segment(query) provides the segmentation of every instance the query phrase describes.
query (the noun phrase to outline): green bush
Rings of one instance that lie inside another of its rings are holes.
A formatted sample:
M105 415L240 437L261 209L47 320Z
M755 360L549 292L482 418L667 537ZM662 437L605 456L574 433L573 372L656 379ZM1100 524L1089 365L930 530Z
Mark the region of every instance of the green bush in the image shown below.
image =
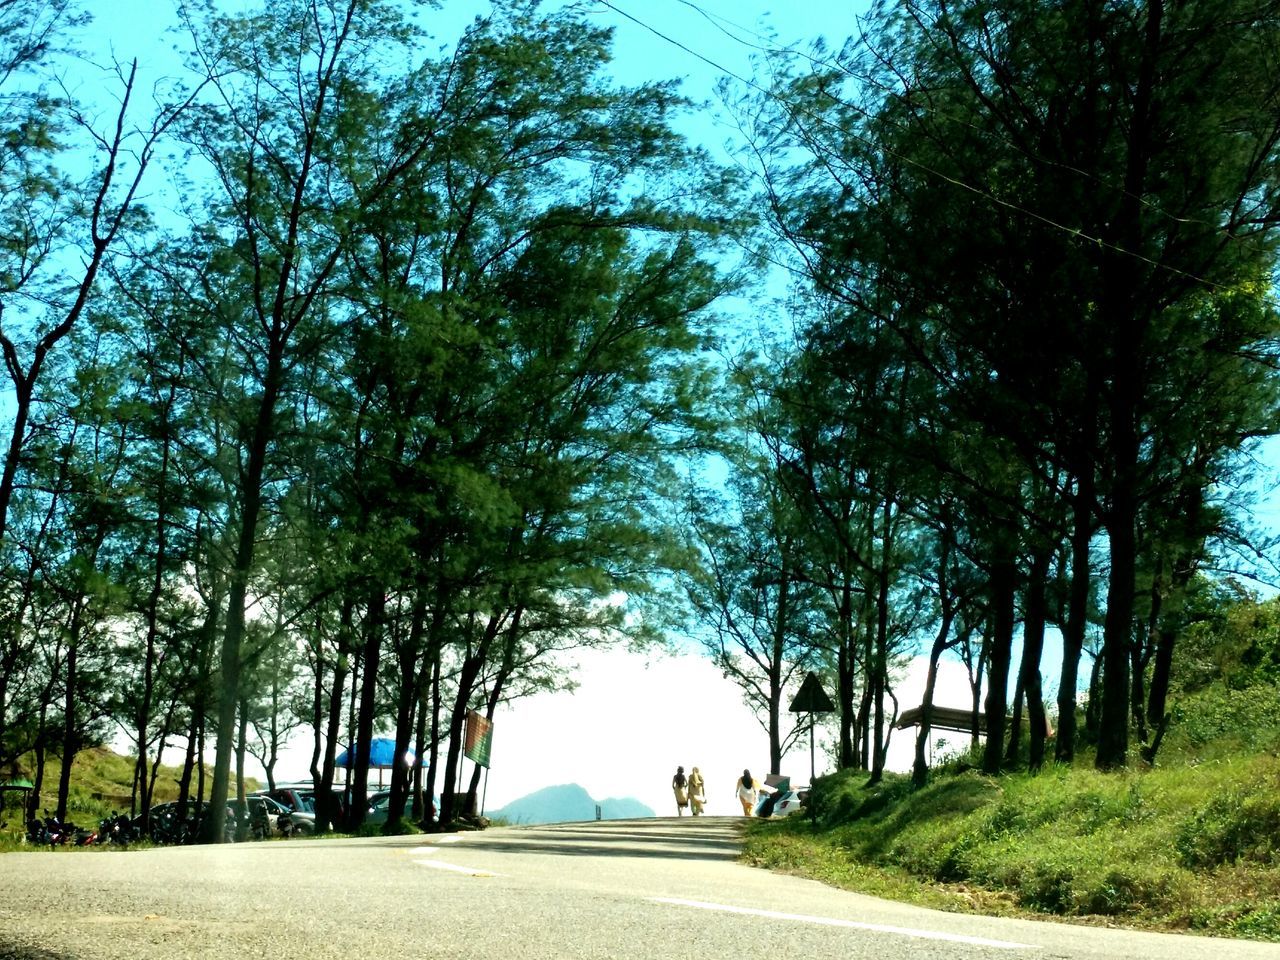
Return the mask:
M1107 870L1083 891L1077 908L1080 913L1114 916L1157 908L1168 900L1171 890L1170 876L1135 864Z
M888 774L877 784L869 785L866 772L847 770L816 779L811 787L809 803L817 820L825 826L832 827L872 817L891 809L911 791L910 780L903 776Z
M1070 865L1051 861L1037 864L1031 869L1021 885L1019 892L1019 902L1024 906L1049 913L1064 914L1071 912L1073 904L1073 884L1076 874Z
M1272 902L1260 907L1249 911L1231 922L1228 929L1235 935L1252 939L1276 941L1280 943L1280 903Z
M1274 742L1279 734L1275 706L1280 697L1280 688L1272 684L1236 689L1218 687L1174 705L1170 733L1175 748L1181 740L1187 747L1198 749L1217 741L1236 741L1253 743Z
M1175 843L1181 861L1188 869L1207 868L1236 862L1242 859L1265 864L1275 863L1277 837L1280 833L1280 797L1276 793L1276 785L1272 783L1236 787L1215 797L1184 822L1178 831Z

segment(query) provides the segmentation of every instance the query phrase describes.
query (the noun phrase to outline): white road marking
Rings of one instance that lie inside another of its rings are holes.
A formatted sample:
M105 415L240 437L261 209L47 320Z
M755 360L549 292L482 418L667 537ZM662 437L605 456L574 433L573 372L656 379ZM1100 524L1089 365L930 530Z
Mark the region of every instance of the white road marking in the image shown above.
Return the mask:
M446 835L438 838L437 843L457 843L461 838L457 835Z
M467 867L437 860L423 859L414 859L414 863L430 868L467 874L476 877L483 877L487 878L504 876L497 873L475 868Z
M1033 945L964 935L831 918L789 913L676 898L648 898L654 902L706 910L809 923L818 925L857 929L894 934L919 938L1014 950L1025 949L1038 949Z

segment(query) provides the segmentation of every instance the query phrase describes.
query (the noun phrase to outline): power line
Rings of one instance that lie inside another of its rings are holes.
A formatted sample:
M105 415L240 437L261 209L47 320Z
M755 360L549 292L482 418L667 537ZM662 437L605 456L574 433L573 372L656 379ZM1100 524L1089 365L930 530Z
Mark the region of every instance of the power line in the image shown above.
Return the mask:
M840 60L815 56L795 47L764 46L768 37L752 29L707 10L692 0L676 0L682 4L697 12L729 39L745 47L773 56L781 54L802 58L812 65L835 71L861 83L872 85L885 92L889 89L877 84L868 76L854 72ZM1183 217L1169 212L1150 199L1137 195L1101 176L1061 160L1047 158L1013 142L1008 136L983 129L963 117L934 108L934 115L988 136L995 135L1005 144L1022 153L1034 162L1068 171L1120 195L1132 198L1162 216L1176 223L1198 224L1213 227L1212 223L1201 218ZM721 23L728 24L760 41L756 43L745 40L726 29ZM892 117L881 117L900 129L905 129L905 124ZM870 114L853 104L846 104L870 119Z
M844 129L821 115L790 102L773 91L741 75L617 6L610 0L595 0L599 4L684 52L780 105L794 120L800 114L817 124L848 136L962 190L967 191L991 203L1035 220L1074 239L1083 240L1217 291L1230 289L1224 285L1155 259L1056 220L1046 215L994 195L983 189L890 148L856 131ZM678 0L711 20L711 16L690 0ZM872 120L871 114L863 108L841 101L844 105ZM764 52L786 53L791 51L764 47ZM1268 298L1262 298L1272 307L1280 309L1280 304ZM734 42L743 42L723 30ZM840 67L842 71L855 79L859 78ZM1077 171L1082 175L1094 177L1084 171ZM813 63L825 62L809 57Z

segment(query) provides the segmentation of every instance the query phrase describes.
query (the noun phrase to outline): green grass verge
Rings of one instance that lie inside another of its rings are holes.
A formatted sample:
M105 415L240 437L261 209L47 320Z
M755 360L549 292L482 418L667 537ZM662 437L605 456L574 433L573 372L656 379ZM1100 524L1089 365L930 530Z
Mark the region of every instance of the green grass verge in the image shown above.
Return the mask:
M906 778L892 776L868 789L865 775L847 772L818 780L811 798L816 821L798 817L753 826L744 853L749 862L794 872L847 888L944 909L1048 916L1280 941L1280 759L1256 754L1111 775L1084 768L1049 767L1038 775L1014 774L992 779L972 771L939 774L925 787L915 791Z

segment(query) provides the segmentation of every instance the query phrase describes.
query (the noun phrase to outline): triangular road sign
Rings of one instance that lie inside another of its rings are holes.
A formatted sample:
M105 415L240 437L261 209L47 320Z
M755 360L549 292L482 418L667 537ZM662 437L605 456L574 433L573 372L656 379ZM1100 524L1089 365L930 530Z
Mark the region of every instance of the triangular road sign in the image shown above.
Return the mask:
M798 693L790 705L789 712L799 712L822 713L831 712L836 709L834 704L823 688L818 676L811 671L805 678Z

